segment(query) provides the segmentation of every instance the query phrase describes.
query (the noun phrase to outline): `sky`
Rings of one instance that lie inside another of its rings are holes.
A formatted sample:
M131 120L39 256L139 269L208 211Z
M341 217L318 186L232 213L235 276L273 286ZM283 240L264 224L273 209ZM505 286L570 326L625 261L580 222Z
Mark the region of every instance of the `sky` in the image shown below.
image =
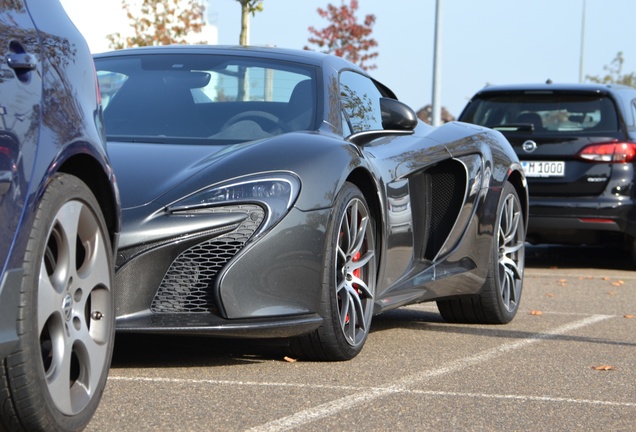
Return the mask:
M605 75L604 67L610 64L620 50L624 55L623 73L636 72L636 33L633 22L636 15L636 0L360 0L357 15L360 24L368 13L376 16L371 36L378 42L376 68L368 73L394 91L399 99L417 110L432 102L436 4L440 3L440 102L456 118L471 96L486 85L539 82L579 82L582 44L583 46L583 76ZM250 44L302 49L308 45L309 27L324 28L330 23L318 15L317 10L331 4L340 5L341 0L263 0L264 10L251 18ZM61 0L69 15L86 39L93 53L109 50L106 34L117 32L126 33L130 28L119 0ZM208 0L207 13L208 22L216 27L216 33L207 34L209 42L227 45L238 44L240 28L240 4L235 0Z

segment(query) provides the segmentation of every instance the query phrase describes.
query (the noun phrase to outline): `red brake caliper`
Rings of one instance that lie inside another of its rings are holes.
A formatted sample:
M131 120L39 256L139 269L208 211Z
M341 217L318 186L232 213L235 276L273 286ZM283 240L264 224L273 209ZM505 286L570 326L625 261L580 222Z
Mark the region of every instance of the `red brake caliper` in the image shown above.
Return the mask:
M361 254L359 250L352 258L353 263L354 262L360 260ZM360 278L361 272L360 268L353 270L353 274L356 278ZM350 317L348 313L345 318L345 322L347 325L350 321ZM340 232L340 238L344 237L344 233ZM357 289L358 294L361 294L361 290Z
M359 260L362 254L358 251L352 258L353 263L354 262ZM360 278L361 270L358 268L353 271L353 275L357 278ZM345 319L345 320L347 324L349 323L350 319L348 313ZM356 289L359 295L361 292L357 287Z
M352 261L355 262L359 260L361 256L361 252L359 251L352 257ZM353 275L357 278L360 278L360 274L361 274L360 268L357 269L353 271ZM360 292L359 289L358 291Z

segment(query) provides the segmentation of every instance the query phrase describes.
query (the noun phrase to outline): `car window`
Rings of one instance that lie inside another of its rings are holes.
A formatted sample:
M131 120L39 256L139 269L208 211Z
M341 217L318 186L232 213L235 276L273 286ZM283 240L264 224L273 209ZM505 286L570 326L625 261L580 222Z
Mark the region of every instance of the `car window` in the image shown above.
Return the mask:
M344 130L350 129L355 133L370 130L383 130L380 104L380 99L382 95L372 80L358 73L351 71L343 71L340 76L340 92L341 104L348 127L343 127Z
M503 131L531 131L536 134L547 134L577 132L617 132L619 127L617 113L613 102L607 97L600 95L537 93L490 96L479 98L472 102L462 120Z
M229 65L222 70L203 70L210 75L209 83L204 87L191 90L197 102L202 103L208 102L249 101L261 101L288 102L294 89L298 83L305 80L307 76L296 72L276 69L270 67Z
M233 141L241 141L259 139L287 132L314 129L316 109L316 73L312 67L264 59L209 55L164 55L128 56L99 58L95 60L102 95L107 134L113 136L177 137L184 139L210 138Z

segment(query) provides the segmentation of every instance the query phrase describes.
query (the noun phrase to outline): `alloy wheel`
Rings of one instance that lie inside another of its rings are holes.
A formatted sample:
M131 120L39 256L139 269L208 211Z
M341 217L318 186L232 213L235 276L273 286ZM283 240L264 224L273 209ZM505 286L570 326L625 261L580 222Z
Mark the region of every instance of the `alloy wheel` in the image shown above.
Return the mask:
M524 232L521 227L523 216L518 198L514 195L510 193L505 199L500 217L498 233L498 241L499 247L498 262L500 286L500 294L504 307L510 312L515 310L520 300L525 258L524 237Z
M89 207L79 201L69 201L60 208L55 217L48 235L45 252L39 270L37 317L40 350L47 388L52 399L58 410L65 415L73 415L82 411L89 403L94 394L98 391L105 364L110 361L109 348L109 339L112 333L112 321L104 318L114 314L110 283L109 250L97 219Z
M336 258L336 292L340 329L348 344L354 347L364 342L370 326L375 288L375 254L372 229L368 209L360 199L354 198L349 202L341 220L340 224Z

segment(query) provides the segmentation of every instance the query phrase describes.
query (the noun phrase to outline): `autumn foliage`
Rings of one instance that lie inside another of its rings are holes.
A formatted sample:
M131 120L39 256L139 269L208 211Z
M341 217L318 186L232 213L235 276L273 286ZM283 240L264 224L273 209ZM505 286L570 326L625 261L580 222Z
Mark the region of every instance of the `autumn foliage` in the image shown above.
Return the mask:
M180 44L189 43L188 36L195 33L200 33L205 25L204 15L205 7L202 1L198 0L140 0L134 1L122 0L122 6L134 31L134 35L126 38L119 33L110 34L106 36L110 43L110 48L117 49L145 46Z
M636 87L636 73L623 73L624 58L622 52L618 52L616 56L609 65L604 66L604 69L607 73L603 76L598 75L594 76L587 75L586 78L590 82L606 84L611 84L613 83Z
M358 8L358 0L351 0L349 5L345 4L345 0L343 0L339 8L329 3L326 9L318 8L318 14L323 18L327 19L331 24L320 30L310 25L309 30L313 36L308 39L309 43L315 45L323 52L342 57L356 64L365 70L375 69L377 65L369 63L378 56L378 52L371 52L372 49L378 46L377 42L371 37L372 27L376 19L373 14L366 15L363 23L359 25L355 13Z

